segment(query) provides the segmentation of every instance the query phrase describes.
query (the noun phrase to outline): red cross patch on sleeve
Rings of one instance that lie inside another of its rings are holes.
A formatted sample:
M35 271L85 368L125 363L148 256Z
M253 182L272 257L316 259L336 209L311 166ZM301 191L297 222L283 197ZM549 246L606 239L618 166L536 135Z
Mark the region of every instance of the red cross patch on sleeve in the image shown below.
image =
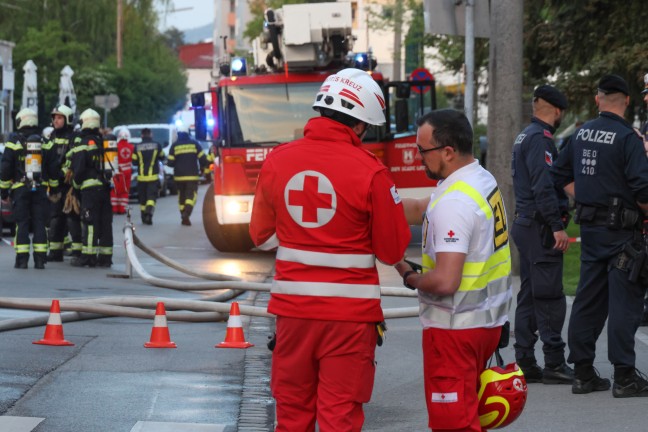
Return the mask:
M552 154L548 151L545 151L545 163L549 166L551 167L553 164L553 158Z

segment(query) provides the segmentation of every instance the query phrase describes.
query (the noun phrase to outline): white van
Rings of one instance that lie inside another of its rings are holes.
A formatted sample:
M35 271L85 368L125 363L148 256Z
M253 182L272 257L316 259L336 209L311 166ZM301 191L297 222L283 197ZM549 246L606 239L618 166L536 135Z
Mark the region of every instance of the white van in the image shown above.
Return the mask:
M118 136L121 129L125 128L129 130L131 138L130 142L134 144L141 142L141 131L146 128L150 129L152 133L152 139L161 144L165 155L167 158L172 144L177 140L177 127L173 124L132 124L128 125L120 125L113 128L113 135ZM177 194L177 188L173 179L174 169L164 164L164 181L166 188L162 185L161 195L165 196L168 188L169 194L173 195Z

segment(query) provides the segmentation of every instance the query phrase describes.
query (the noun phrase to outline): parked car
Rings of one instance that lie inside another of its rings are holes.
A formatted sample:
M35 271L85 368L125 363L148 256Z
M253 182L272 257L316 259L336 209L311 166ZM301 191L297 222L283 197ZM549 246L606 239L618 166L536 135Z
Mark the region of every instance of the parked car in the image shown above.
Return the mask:
M141 142L141 131L146 128L151 130L153 140L161 144L165 157L168 157L169 151L173 142L177 141L177 129L175 125L171 124L131 124L129 125L120 125L113 128L113 134L118 136L121 129L125 128L129 130L131 138L130 142L134 144ZM164 180L161 186L160 195L165 196L167 192L171 195L177 194L177 188L173 179L173 168L163 164ZM131 196L133 192L136 188L131 187ZM136 179L132 178L132 182ZM132 174L135 175L135 170Z

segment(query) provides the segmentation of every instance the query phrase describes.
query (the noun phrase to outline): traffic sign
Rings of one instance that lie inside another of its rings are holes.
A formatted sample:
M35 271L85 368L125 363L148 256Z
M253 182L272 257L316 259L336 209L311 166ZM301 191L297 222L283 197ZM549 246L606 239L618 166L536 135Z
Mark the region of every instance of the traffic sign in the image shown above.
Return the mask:
M103 108L107 110L111 110L118 107L120 102L119 96L115 94L109 94L105 95L94 95L94 105L100 108Z
M431 81L435 79L429 70L425 68L417 68L412 71L410 75L410 81ZM422 93L420 92L426 93L430 90L430 86L420 87L413 86L412 89L415 93Z

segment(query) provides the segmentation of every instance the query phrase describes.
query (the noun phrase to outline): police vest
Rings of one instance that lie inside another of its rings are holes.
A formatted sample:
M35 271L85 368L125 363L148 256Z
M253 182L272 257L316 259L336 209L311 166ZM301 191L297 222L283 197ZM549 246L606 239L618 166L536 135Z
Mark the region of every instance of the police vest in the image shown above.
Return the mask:
M465 329L481 327L495 327L503 324L507 316L511 300L511 261L507 230L505 224L496 237L497 222L492 206L476 188L463 181L458 181L451 185L436 199L429 204L428 213L434 208L442 197L451 192L460 192L475 202L484 215L489 226L496 226L489 230L490 242L494 249L486 260L469 251L464 264L459 289L452 296L435 296L425 293L419 293L421 300L420 318L426 327L425 321L432 327L447 329ZM429 255L423 252L422 263L425 271L436 268L436 261ZM499 204L495 206L499 214L497 219L506 220L501 205L501 195L499 195Z

